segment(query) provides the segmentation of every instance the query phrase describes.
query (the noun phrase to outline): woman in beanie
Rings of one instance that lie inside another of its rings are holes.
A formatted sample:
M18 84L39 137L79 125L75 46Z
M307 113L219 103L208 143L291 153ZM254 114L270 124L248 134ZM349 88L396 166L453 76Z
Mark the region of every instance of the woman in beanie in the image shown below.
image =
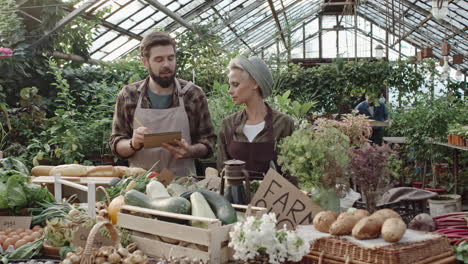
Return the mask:
M228 68L229 70L229 82L230 86L229 93L231 97L236 105L245 105L244 109L228 117L223 121L218 140L218 168L223 168L226 160L234 159L245 161L247 169L251 178L262 179L264 175L270 168L274 168L281 173L280 169L277 165L277 152L276 145L283 138L291 135L294 128L294 123L293 119L285 114L272 110L270 106L263 101L272 93L273 78L268 66L260 59L255 57L247 58L242 56L238 56L230 61Z

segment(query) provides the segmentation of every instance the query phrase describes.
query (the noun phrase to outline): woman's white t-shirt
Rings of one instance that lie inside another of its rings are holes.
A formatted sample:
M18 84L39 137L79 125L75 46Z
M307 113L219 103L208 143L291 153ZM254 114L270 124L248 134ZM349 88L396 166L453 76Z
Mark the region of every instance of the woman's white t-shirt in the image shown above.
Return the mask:
M246 124L243 129L243 132L250 142L252 142L257 135L264 129L265 125L265 121L255 125L248 125Z

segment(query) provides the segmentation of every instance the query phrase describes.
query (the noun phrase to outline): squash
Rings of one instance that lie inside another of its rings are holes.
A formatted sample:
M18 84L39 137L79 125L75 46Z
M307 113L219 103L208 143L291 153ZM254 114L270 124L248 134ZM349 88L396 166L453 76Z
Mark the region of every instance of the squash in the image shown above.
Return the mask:
M121 206L125 205L124 197L125 196L121 195L119 196L118 196L112 200L108 207L108 211L109 217L113 225L117 224L117 216L120 211Z
M179 196L183 193L187 191L187 188L179 184L175 183L172 183L167 186L167 192L172 196Z
M192 214L193 216L209 218L213 219L217 219L203 195L198 192L194 192L194 193L190 195L190 199L192 208ZM199 221L191 221L191 225L195 227L198 227L207 229L208 228L208 224L207 222Z
M237 217L236 210L232 206L230 202L223 196L215 192L205 190L201 189L202 190L191 191L185 192L179 196L186 198L184 199L189 199L190 195L195 192L200 192L204 197L207 201L211 208L215 214L217 219L221 220L224 225L233 223L237 222Z
M146 187L146 194L152 198L155 199L159 198L163 198L170 197L170 195L162 183L156 180L152 180Z
M181 197L170 197L153 199L149 196L143 193L136 190L131 190L125 194L125 203L129 205L141 207L150 209L181 214L190 214L191 206L190 202L186 199Z

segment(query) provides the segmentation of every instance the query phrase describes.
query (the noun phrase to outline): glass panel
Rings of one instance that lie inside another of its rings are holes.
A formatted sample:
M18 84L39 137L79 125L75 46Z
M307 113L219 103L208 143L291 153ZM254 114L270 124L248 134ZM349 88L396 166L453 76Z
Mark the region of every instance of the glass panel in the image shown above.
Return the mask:
M340 57L346 58L355 56L354 41L355 40L353 32L347 30L345 31L339 31L339 53Z
M92 43L91 51L95 51L96 49L102 47L100 46L105 45L105 43L118 36L117 32L109 31L97 39Z
M332 28L337 24L336 17L337 16L323 16L322 19L322 28Z
M359 33L358 32L357 39L357 57L370 57L370 38Z
M328 32L324 32L322 36L322 56L326 58L335 58L337 54L336 41L336 33L335 31L332 31Z
M103 59L103 60L108 61L114 60L135 47L139 45L139 41L133 40L130 41L126 43L121 47L116 50L109 55L104 58Z
M318 58L319 56L319 41L318 37L313 38L315 39L311 39L307 40L306 45L306 58Z
M137 1L134 1L123 9L118 11L112 15L108 18L106 20L111 23L116 24L117 24L122 21L128 17L128 15L133 13L132 11L138 10L139 9L143 7L144 5Z

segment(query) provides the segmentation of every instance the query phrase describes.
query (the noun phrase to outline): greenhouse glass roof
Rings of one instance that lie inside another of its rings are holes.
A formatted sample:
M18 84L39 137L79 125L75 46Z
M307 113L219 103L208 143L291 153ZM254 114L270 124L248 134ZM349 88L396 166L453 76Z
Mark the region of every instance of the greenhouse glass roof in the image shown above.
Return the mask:
M441 44L445 40L452 45L451 54L463 54L468 57L468 0L448 0L449 14L442 20L438 20L431 16L431 1L423 0L361 0L356 3L357 0L325 0L326 4L323 0L146 0L88 0L76 5L77 10L82 3L93 1L93 5L80 14L88 17L105 8L110 8L111 12L103 18L102 22L94 34L91 56L93 59L109 61L121 57L136 49L142 37L157 28L176 34L189 30L193 24L214 24L213 31L222 36L224 47L256 54L271 52L279 48L284 51L285 37L288 33L291 38L292 57L333 57L337 54L353 57L372 57L372 45L388 43L390 56L415 56L415 48L432 47L435 58L441 58ZM326 6L334 6L344 2L350 2L355 9L336 13L331 15L324 10ZM461 67L465 72L468 67L468 58ZM325 42L327 46L318 51ZM336 42L335 46L329 44Z

